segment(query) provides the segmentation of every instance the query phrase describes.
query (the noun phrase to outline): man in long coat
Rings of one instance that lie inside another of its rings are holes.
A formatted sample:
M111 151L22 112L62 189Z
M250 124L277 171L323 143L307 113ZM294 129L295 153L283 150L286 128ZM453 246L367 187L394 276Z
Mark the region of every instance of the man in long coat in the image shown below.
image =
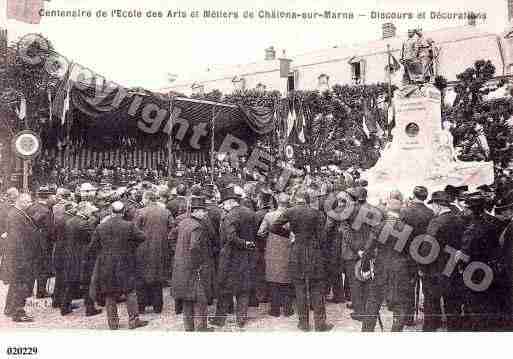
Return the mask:
M5 253L2 261L0 273L2 279L9 287L6 299L4 314L11 317L14 322L30 322L34 319L27 315L24 308L26 298L31 296L35 278L37 273L37 267L40 253L40 249L37 234L37 227L30 216L26 212L27 208L31 205L31 197L27 194L22 194L17 198L15 206L9 212L7 218L7 235Z
M283 230L283 226L288 223L294 236L289 258L289 273L295 288L299 321L298 328L304 331L310 330L309 318L310 302L314 310L315 331L330 331L334 326L326 323L326 310L324 293L324 288L327 277L325 221L324 215L320 210L310 207L310 195L305 191L301 190L295 194L296 205L282 213L271 228L272 232L279 233Z
M60 308L64 299L65 291L65 262L66 258L65 253L66 244L65 237L65 228L66 222L75 216L77 204L71 201L67 202L59 201L54 207L54 220L55 242L52 259L53 268L55 272L55 283L52 295L52 307L56 308Z
M224 326L229 305L234 295L236 299L236 309L237 325L241 328L245 326L247 319L247 314L251 284L251 273L253 269L256 235L257 231L255 213L249 209L240 205L240 198L235 192L233 187L228 187L221 192L221 203L226 212L221 225L221 240L222 244L220 256L218 275L218 299L216 317L211 323L218 326Z
M413 198L409 201L408 205L401 210L400 217L404 223L412 227L413 230L410 236L412 239L420 235L425 234L429 224L434 215L433 211L424 203L428 196L428 191L426 187L422 186L415 186L413 193ZM415 287L421 284L419 280L418 282L417 266L415 265L411 267L412 273L410 277L410 293L408 297L407 317L405 320L405 325L414 325L415 301Z
M147 325L148 321L139 320L138 304L136 290L136 278L135 253L137 246L145 240L144 234L133 223L123 219L125 206L122 202L117 201L112 204L112 215L98 226L94 232L88 251L91 256L96 257L90 292L90 297L98 299L105 299L108 323L110 329L115 330L119 328L119 320L117 308L117 298L122 295L126 295L126 302L129 319L129 328L133 329Z
M163 284L168 278L169 268L165 265L170 263L168 258L169 252L167 240L169 232L173 224L173 218L170 212L157 204L157 195L153 192L146 192L143 199L146 203L146 207L137 211L134 219L136 226L145 233L146 241L137 248L137 260L138 282L137 295L139 303L139 311L144 312L146 306L151 305L155 313L161 313L163 306L163 294L162 290Z
M291 316L294 312L292 307L293 291L289 274L288 265L290 248L289 231L285 231L280 234L269 232L275 222L289 206L289 196L285 193L281 193L278 197L278 207L276 210L266 213L259 227L258 236L262 241L265 241L265 277L270 286L271 295L270 316L280 317L280 310L282 307L284 316Z
M61 304L61 315L66 315L72 312L71 303L77 292L83 294L84 302L86 309L86 316L93 316L101 313L101 310L95 308L94 300L89 296L89 289L92 273L93 266L92 259L89 255L88 248L91 240L91 236L97 224L97 219L93 214L98 210L89 201L81 201L78 206L76 215L69 219L65 225L65 234L64 257L65 291L64 298Z
M12 207L14 206L19 195L19 191L13 187L8 189L6 193L7 197L4 202L0 203L0 261L4 254L5 245L7 236L7 220L8 214Z
M40 187L37 193L35 202L27 209L27 213L31 216L38 229L38 233L41 251L38 271L36 283L37 283L37 298L44 298L49 296L49 295L46 289L48 278L52 275L51 263L51 259L53 247L54 235L54 220L52 210L49 206L48 201L50 194L48 187Z
M208 303L212 300L213 295L214 263L212 248L210 244L212 232L207 228L205 220L207 216L204 197L193 196L191 200L192 214L178 224L178 231L172 281L172 296L177 300L183 301L185 331L203 331L207 330Z

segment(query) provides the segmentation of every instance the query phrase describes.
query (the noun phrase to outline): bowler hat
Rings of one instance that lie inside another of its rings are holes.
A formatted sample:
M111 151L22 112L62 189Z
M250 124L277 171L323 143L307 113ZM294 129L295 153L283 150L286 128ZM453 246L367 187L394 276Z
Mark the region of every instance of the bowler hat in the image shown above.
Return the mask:
M232 199L239 200L240 198L240 196L239 195L235 193L235 190L233 186L231 186L221 190L220 194L221 196L221 203L227 200Z
M431 198L428 202L428 204L435 203L437 203L450 204L451 200L447 192L443 191L436 191L432 193Z
M190 206L192 210L197 209L205 209L206 207L206 200L204 196L191 196L190 201Z
M467 195L464 199L465 203L470 207L477 207L484 206L487 202L488 198L481 193L479 192L475 192Z

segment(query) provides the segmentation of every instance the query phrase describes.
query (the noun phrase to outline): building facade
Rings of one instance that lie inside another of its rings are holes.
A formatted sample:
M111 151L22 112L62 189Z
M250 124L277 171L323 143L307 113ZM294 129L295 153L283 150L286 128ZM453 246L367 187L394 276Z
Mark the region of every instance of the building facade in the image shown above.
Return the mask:
M369 84L388 81L385 67L388 62L387 47L398 61L401 57L402 45L406 38L406 34L397 34L394 24L383 24L383 33L379 40L352 46L337 47L299 55L288 58L276 56L276 50L271 47L265 50L264 60L248 64L211 68L207 71L199 72L189 79L179 79L160 91L164 92L173 91L187 95L215 90L219 90L223 93L230 93L237 89L245 89L258 88L268 90L277 90L284 94L291 90L310 90L315 89L324 90L336 84ZM456 75L472 65L475 61L483 59L491 61L495 67L497 76L505 76L513 74L513 21L503 34L485 32L475 25L475 20L469 19L468 25L423 32L424 38L434 40L438 50L438 57L436 63L437 74L442 75L450 81L456 81ZM392 83L400 85L403 71L398 71L391 78ZM285 61L291 63L287 77L281 77L280 73L284 67ZM509 12L513 14L513 0L508 0Z

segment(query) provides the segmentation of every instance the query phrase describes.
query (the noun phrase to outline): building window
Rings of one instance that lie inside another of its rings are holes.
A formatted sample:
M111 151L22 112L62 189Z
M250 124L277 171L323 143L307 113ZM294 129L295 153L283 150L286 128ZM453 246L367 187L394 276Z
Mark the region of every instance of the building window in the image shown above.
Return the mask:
M319 91L324 92L329 90L329 76L325 74L321 74L318 78L318 87Z
M233 85L235 90L243 91L245 88L245 79L239 76L235 76L232 80Z
M266 91L266 85L262 84L263 83L258 83L256 86L256 90L262 92Z
M351 67L351 72L352 80L353 84L364 84L365 82L365 60L358 58L354 58L349 61L349 63Z
M191 88L192 88L192 93L195 95L200 95L204 94L204 85L196 83L194 83Z

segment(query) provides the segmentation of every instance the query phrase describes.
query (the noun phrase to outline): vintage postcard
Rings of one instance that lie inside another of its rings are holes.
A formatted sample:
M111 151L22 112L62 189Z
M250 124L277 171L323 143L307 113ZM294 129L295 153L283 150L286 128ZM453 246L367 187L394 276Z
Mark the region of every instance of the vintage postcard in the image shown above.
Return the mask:
M316 338L332 338L343 333L428 332L510 332L513 328L513 0L477 1L406 0L338 1L198 1L0 0L0 310L0 331L9 334L54 331L80 339L91 334L106 340L121 333L179 338L180 332L271 333L276 337L318 332ZM32 341L10 339L0 343L0 355L37 357L51 353ZM202 335L206 343L217 334Z

